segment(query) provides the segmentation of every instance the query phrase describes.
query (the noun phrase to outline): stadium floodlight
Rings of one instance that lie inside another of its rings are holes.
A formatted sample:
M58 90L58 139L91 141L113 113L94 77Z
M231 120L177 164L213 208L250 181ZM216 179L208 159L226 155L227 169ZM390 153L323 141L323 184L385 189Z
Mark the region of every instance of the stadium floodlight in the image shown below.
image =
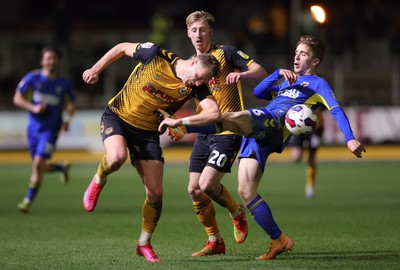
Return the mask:
M310 7L312 18L317 22L321 24L323 24L324 23L326 19L326 15L325 11L322 7L317 5L314 5Z

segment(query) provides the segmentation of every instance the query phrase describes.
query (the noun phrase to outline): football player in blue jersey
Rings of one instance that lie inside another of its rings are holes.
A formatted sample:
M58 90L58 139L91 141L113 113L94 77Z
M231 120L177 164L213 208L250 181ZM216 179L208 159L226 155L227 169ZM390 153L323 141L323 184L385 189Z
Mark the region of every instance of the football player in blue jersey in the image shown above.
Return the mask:
M51 47L44 47L41 52L40 57L40 61L41 69L37 69L30 72L25 75L18 85L15 93L13 99L15 105L29 112L28 119L27 135L29 149L32 159L32 172L27 193L22 202L18 204L18 209L25 213L29 213L32 204L42 183L43 177L46 172L60 172L60 178L63 183L67 183L70 166L70 163L51 163L50 159L56 148L56 144L61 131L68 131L69 123L75 111L75 96L70 81L64 78L59 75L59 69L61 57L61 53L57 48Z
M258 186L261 180L265 167L267 158L274 152L281 153L287 144L291 136L290 132L285 127L285 115L289 108L296 104L306 104L314 109L323 106L329 110L344 135L349 150L358 158L362 158L362 152L366 151L363 145L355 139L346 115L335 96L331 86L322 78L316 75L316 71L322 60L324 55L325 46L320 40L313 36L302 36L297 44L294 57L294 71L283 69L278 69L256 86L253 92L256 97L270 101L265 108L250 109L238 112L226 112L222 114L222 121L212 126L198 127L197 132L206 133L216 133L226 130L245 136L242 143L239 158L238 180L239 182L238 193L256 222L271 238L271 243L268 251L257 258L257 260L268 260L273 259L278 255L293 248L294 244L293 240L282 232L273 217L270 207L257 191ZM168 125L170 133L175 128L188 123L180 119L166 118L160 123L159 130ZM282 84L275 85L283 76L285 80Z

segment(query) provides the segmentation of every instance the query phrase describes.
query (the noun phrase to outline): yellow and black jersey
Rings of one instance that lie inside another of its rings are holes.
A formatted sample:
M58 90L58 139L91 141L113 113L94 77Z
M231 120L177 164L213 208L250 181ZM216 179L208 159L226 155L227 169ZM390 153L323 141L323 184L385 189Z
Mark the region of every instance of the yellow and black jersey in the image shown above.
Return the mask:
M248 55L237 49L231 46L217 45L212 45L209 53L216 57L221 66L219 76L214 78L209 82L209 86L220 108L221 112L232 112L244 110L244 103L241 83L240 81L236 84L232 84L228 85L226 82L226 78L229 73L246 71L248 67L254 60L249 57ZM225 132L222 134L230 134L230 132ZM200 109L198 106L198 112Z
M123 120L129 124L140 129L156 131L158 127L157 117L154 113L157 108L163 109L171 113L175 112L189 99L194 97L200 101L210 95L210 91L207 86L199 87L185 87L181 79L176 76L173 65L180 58L173 53L161 48L153 43L148 42L138 44L132 57L140 62L134 69L120 92L108 102L108 107Z

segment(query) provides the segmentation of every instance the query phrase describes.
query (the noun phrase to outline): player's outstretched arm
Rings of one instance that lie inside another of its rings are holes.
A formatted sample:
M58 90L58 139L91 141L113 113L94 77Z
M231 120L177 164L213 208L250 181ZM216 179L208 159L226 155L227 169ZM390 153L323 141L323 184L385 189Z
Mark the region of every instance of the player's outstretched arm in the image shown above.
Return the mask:
M158 129L159 133L163 133L168 126L174 128L180 126L204 126L213 125L213 124L221 121L221 113L219 107L217 103L213 97L209 97L204 99L199 103L202 109L200 113L192 115L187 117L181 118L175 118L167 117L160 122ZM210 133L213 134L215 133Z
M138 43L123 42L118 44L112 48L99 60L93 66L93 67L84 71L82 77L85 82L89 84L94 84L98 82L100 73L113 62L125 55L133 58L133 54Z
M347 145L348 149L358 158L362 158L362 152L366 152L366 150L362 144L358 141L354 139L349 141L348 140Z

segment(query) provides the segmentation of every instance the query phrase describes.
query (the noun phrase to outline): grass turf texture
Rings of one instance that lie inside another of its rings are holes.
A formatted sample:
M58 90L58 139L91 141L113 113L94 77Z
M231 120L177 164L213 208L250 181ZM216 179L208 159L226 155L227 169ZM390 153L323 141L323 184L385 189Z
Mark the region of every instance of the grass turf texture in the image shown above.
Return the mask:
M72 165L71 180L67 185L60 185L57 174L47 175L30 214L26 215L19 212L15 207L25 194L31 165L0 165L1 174L0 187L0 269L215 269L400 269L400 169L399 162L320 163L315 199L309 200L304 198L304 164L278 163L269 164L259 188L261 195L269 202L276 220L283 231L293 238L295 244L293 252L286 253L271 261L255 261L256 257L267 251L269 240L247 212L250 233L245 243L239 245L234 242L232 224L227 211L216 204L217 217L227 248L227 254L198 258L191 257L191 253L200 250L206 241L206 235L193 210L187 191L188 174L186 165L165 165L164 206L162 215L152 240L155 252L164 261L160 264L150 264L133 252L141 229L141 209L144 198L144 190L136 172L127 164L110 177L94 212L86 213L82 206L82 196L96 169L96 164ZM224 178L223 183L237 200L237 166L235 165L232 173Z

